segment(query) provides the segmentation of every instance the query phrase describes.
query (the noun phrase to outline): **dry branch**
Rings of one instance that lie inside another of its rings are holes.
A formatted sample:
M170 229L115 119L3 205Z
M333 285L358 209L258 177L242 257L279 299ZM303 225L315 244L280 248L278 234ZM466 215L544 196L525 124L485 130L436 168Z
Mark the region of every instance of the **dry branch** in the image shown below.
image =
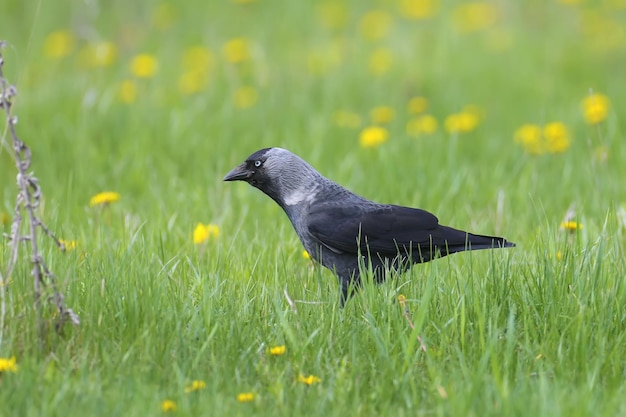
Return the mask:
M45 262L38 247L37 234L39 230L52 239L63 250L64 246L38 216L36 212L41 200L42 194L38 179L29 171L31 163L31 150L18 136L16 131L17 117L11 113L13 101L17 94L17 89L4 78L3 67L4 61L2 52L6 43L0 40L0 108L6 113L6 125L3 135L3 140L8 130L11 140L17 171L17 186L18 190L10 236L11 252L4 275L0 275L0 296L1 300L0 339L1 345L6 310L5 295L6 286L10 281L11 275L18 260L21 243L29 243L32 266L32 275L34 279L34 302L39 317L41 317L41 306L42 288L51 285L52 295L49 299L57 308L59 316L55 326L59 331L67 321L79 325L79 318L73 311L65 305L64 298L58 288L55 275L50 271ZM23 213L26 215L27 233L22 232Z

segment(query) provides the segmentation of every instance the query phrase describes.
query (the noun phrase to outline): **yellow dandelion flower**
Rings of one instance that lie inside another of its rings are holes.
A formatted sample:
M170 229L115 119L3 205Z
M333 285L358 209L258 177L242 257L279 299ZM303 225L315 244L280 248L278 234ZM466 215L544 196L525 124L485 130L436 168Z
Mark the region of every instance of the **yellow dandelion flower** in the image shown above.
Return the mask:
M12 358L0 358L0 374L4 373L5 372L17 373L18 369L15 356L10 357Z
M245 86L237 89L234 94L233 99L235 107L241 109L246 109L251 107L255 105L258 99L258 95L257 90L253 87Z
M238 64L246 61L250 59L250 50L249 41L245 38L241 37L228 40L223 47L223 55L227 62L234 64Z
M374 10L369 12L368 12L361 18L360 25L361 34L366 39L371 40L375 40L383 38L387 36L392 26L392 15L383 10Z
M120 83L118 90L118 97L121 102L128 104L132 103L136 100L137 94L137 87L135 81L131 80L125 80Z
M400 0L399 5L399 10L402 16L409 19L419 20L432 18L436 13L439 6L439 0Z
M534 124L524 124L514 132L514 141L523 146L526 151L532 154L542 154L544 151L543 139L541 126Z
M582 223L581 223L571 220L567 221L565 221L560 224L560 228L567 231L572 232L582 229L583 227Z
M452 114L446 117L444 124L447 132L452 133L465 133L473 131L478 126L479 122L479 117L478 113L471 109L469 110L465 110L458 113Z
M189 71L195 71L199 70L206 71L210 70L213 65L214 61L213 55L211 51L207 48L203 46L193 46L185 50L182 57L182 64L183 68Z
M171 27L177 19L178 15L172 3L166 2L158 5L154 10L152 14L152 25L156 28L160 30L165 30Z
M149 78L153 77L156 73L158 68L158 63L156 58L154 55L143 53L135 56L131 63L131 71L133 75L139 78Z
M111 65L117 59L117 47L114 43L107 41L102 41L85 46L80 53L80 61L83 66L95 68L96 67L106 67Z
M336 125L343 128L350 128L355 129L360 127L362 122L361 117L358 113L352 111L344 110L337 110L333 115L333 119Z
M393 62L393 54L391 50L387 48L378 48L371 53L369 58L368 65L370 72L374 75L382 75L386 73L391 69Z
M254 400L255 396L255 394L251 392L246 392L242 393L239 393L236 398L238 402L243 403L250 402Z
M172 400L164 400L161 404L161 408L163 412L172 412L176 411L177 407L176 403Z
M388 140L389 134L385 128L377 126L371 126L362 130L360 134L359 140L361 147L376 147L384 143Z
M306 62L308 71L314 75L322 75L327 73L331 70L338 67L341 63L342 59L342 50L343 46L338 42L334 42L312 50L307 53Z
M404 303L406 302L406 298L403 294L399 294L397 298L399 303L403 304Z
M188 71L180 75L178 82L179 91L186 95L194 94L204 90L208 85L209 80L209 76L207 72L203 71Z
M201 223L198 223L195 228L193 232L193 243L196 244L201 244L208 240L209 236L208 230L207 229L205 225Z
M303 383L307 385L313 385L317 383L321 382L321 379L319 377L312 375L307 376L299 375L297 381Z
M193 234L193 244L201 244L212 238L216 238L219 237L220 231L219 226L212 224L208 224L198 223L194 229Z
M560 261L562 260L563 256L562 252L560 251L558 251L556 255L557 260Z
M324 26L329 29L339 29L345 26L345 25L348 20L348 10L345 4L334 1L323 1L317 8L317 17Z
M69 240L59 239L59 242L63 245L63 249L66 251L72 251L76 248L77 244L78 243L74 240Z
M280 346L275 346L270 348L269 351L270 355L274 356L278 356L283 355L286 351L286 346L284 345L278 345Z
M302 256L303 258L310 261L311 257L308 251L304 250L303 249Z
M73 33L67 30L61 30L50 33L46 38L44 42L44 55L49 58L58 59L65 57L71 53L75 44L75 37Z
M438 128L438 122L436 118L432 115L428 114L423 114L409 120L406 127L406 131L408 135L414 136L418 136L431 134L436 132Z
M610 108L610 101L608 97L602 94L598 94L596 93L584 98L582 102L583 115L587 123L592 124L600 123L606 119Z
M547 151L553 153L561 153L566 151L570 146L570 135L566 126L560 122L552 122L545 125L543 131Z
M416 114L423 113L428 107L428 100L424 97L418 96L410 99L407 105L407 108L410 114Z
M494 25L498 17L498 10L492 3L484 1L479 1L475 2L471 2L463 3L455 8L453 15L455 25L459 31L466 33L484 30Z
M185 387L184 391L185 393L189 393L201 390L205 388L206 388L206 384L204 381L200 380L193 380L191 384L186 387Z
M395 116L395 111L392 107L388 106L379 106L374 108L370 112L370 117L373 123L378 124L383 124L391 122Z
M116 192L101 192L91 197L89 205L92 207L97 206L106 206L121 199L121 195Z
M11 219L8 213L4 212L0 212L0 224L5 227L8 226L11 220Z

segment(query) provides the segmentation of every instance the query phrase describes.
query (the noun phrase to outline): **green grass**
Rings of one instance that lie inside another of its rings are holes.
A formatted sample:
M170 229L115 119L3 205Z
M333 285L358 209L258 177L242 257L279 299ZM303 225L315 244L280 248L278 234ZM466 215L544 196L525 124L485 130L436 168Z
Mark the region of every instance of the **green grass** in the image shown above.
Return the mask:
M457 30L453 18L460 2L443 1L434 17L419 22L406 19L393 1L284 2L264 0L245 5L228 2L171 2L175 13L169 29L155 28L151 18L159 4L151 2L66 3L8 1L0 11L0 37L8 41L4 71L20 92L14 110L19 117L18 132L33 150L33 167L46 196L39 214L61 238L78 241L76 250L63 254L44 238L40 242L45 258L59 280L68 304L81 316L82 324L41 340L37 332L28 255L24 254L7 288L7 314L0 357L16 356L19 370L0 375L0 416L159 415L164 399L176 401L175 415L283 415L613 416L626 414L626 274L622 204L626 202L624 129L626 40L617 28L626 24L626 11L616 2L587 1L575 7L555 2L494 2L498 17L487 28L467 34ZM281 209L251 186L221 182L222 175L254 151L267 146L285 146L309 160L320 172L362 195L378 201L421 207L437 214L442 223L479 233L503 235L519 245L514 249L459 254L420 266L379 286L370 283L341 310L337 280L329 271L313 267L301 255L302 247ZM571 135L571 147L561 154L530 155L512 139L515 129L526 123L544 124L551 121L564 122ZM367 127L369 110L382 104L395 109L388 142L372 150L359 147L359 129L337 127L332 117L338 109L357 112ZM179 93L183 51L197 44L211 49L213 61L205 90L191 96ZM417 138L406 135L407 102L413 96L424 96L441 125L434 135ZM0 210L11 215L15 199L15 169L5 136L0 154ZM443 130L444 118L470 104L480 107L484 116L475 131L456 135ZM118 55L109 67L87 68L80 64L81 49L102 39L115 43ZM612 99L608 119L596 126L586 125L579 104L591 89ZM376 40L364 39L359 25L363 16L374 9L391 15L388 35ZM52 60L43 51L49 33L69 29L77 39L68 56ZM251 60L240 65L228 64L222 54L223 43L239 35L250 39ZM129 68L133 56L143 52L155 55L160 67L152 79L135 79ZM394 58L389 72L374 76L368 68L369 56L378 48L389 48ZM196 222L219 224L221 236L197 247L190 238ZM259 100L249 109L236 109L232 97L240 86L255 87ZM119 192L123 199L107 207L89 208L89 197L106 190ZM572 203L584 228L571 235L558 227ZM343 24L329 28L319 16L330 3L343 7ZM132 104L119 101L119 84L128 79L136 82L138 95ZM206 381L205 389L185 394L193 379ZM322 382L306 387L297 376L318 376ZM286 345L284 356L270 357L269 346ZM236 395L253 391L253 403L237 403ZM413 330L396 296L405 295ZM11 249L2 241L2 271ZM44 323L53 323L53 312L47 308ZM290 308L285 292L296 301L297 311ZM417 336L423 339L428 351L421 351ZM609 158L596 158L602 146Z

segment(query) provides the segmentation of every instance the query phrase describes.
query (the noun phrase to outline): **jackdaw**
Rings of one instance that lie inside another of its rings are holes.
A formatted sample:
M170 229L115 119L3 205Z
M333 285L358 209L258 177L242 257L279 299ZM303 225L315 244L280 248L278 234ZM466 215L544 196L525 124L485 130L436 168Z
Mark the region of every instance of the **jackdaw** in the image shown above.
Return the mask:
M323 176L309 164L298 156L285 149L275 147L262 149L252 154L241 164L233 169L224 177L224 181L244 181L259 189L274 200L286 213L306 250L315 261L335 272L341 284L341 304L345 304L351 289L360 286L360 270L372 270L376 282L383 282L387 271L394 270L400 272L408 269L412 264L425 262L460 251L510 247L516 246L502 237L476 235L439 224L436 216L424 210L394 205L376 203L355 194Z

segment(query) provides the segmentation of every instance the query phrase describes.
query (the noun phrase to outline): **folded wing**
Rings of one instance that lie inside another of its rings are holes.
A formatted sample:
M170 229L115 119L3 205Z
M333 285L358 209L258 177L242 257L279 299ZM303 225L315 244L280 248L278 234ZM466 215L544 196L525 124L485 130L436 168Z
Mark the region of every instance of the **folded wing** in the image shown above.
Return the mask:
M465 250L494 248L512 245L502 238L476 235L440 225L436 216L424 210L392 205L373 205L366 208L350 206L339 207L330 204L316 207L309 214L309 232L322 245L336 252L356 254L360 252L387 258L394 258L399 254L412 257L413 262L425 262L437 256L442 256Z

